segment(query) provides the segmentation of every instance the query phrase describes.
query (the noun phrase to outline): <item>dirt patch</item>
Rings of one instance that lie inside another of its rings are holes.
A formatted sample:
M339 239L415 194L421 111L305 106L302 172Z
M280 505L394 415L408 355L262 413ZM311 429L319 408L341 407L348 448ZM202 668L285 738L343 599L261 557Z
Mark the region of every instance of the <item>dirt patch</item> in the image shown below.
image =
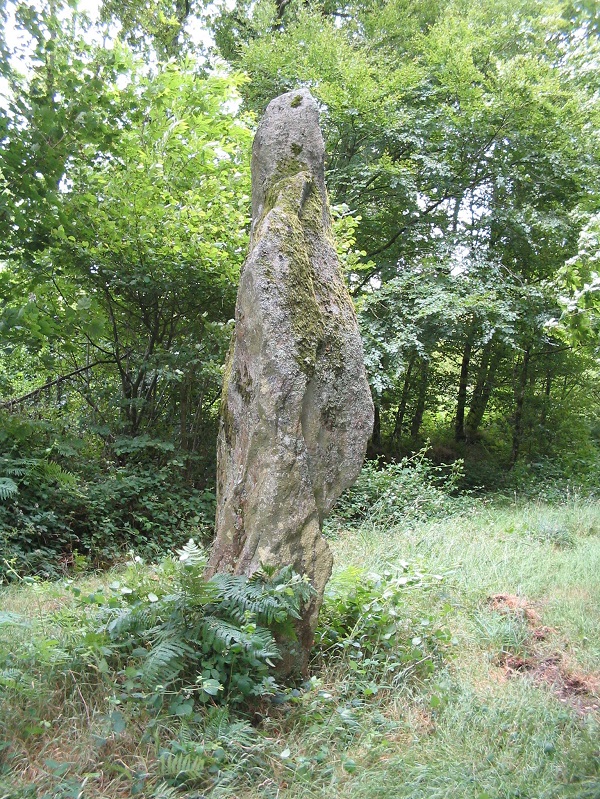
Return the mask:
M515 615L525 619L530 624L539 624L541 620L538 613L526 598L511 594L495 594L488 598L487 603L494 611L510 615Z
M538 685L547 685L561 701L569 705L582 715L590 713L598 713L600 709L600 679L595 675L587 675L571 671L566 667L562 654L558 653L550 656L544 657L534 654L528 657L514 656L507 656L502 663L508 677L526 674Z
M494 594L486 602L496 612L515 616L524 620L529 628L527 655L515 655L504 652L496 663L508 678L527 674L536 684L548 686L560 700L570 706L581 715L600 712L600 676L592 674L588 675L572 670L566 663L563 654L559 652L548 653L548 647L544 645L548 638L558 633L556 629L542 625L540 615L526 598L511 594Z

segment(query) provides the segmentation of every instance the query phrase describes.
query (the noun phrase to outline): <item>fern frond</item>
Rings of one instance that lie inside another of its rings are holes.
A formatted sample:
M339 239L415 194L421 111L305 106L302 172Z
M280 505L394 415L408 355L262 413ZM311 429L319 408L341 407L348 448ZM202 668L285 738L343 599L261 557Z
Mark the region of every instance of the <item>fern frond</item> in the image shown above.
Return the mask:
M235 621L241 623L249 616L256 619L260 623L268 626L283 621L289 617L299 619L302 605L310 599L314 591L310 583L294 573L289 566L272 576L261 570L248 579L243 575L217 574L209 581L218 587L222 609Z
M195 543L194 539L190 538L188 542L181 549L177 550L180 562L185 564L187 566L199 566L203 568L206 564L207 556L204 550L200 546Z
M208 712L203 725L204 739L216 742L226 747L234 747L249 748L255 746L257 742L256 731L247 720L230 720L228 707L213 707Z
M34 474L41 478L48 480L53 480L61 485L68 486L75 486L77 482L76 476L70 472L64 470L60 464L43 458L23 458L15 459L7 457L0 459L0 470L10 478L0 478L0 481L8 480L14 484L10 477L23 477L29 474Z
M19 477L23 476L30 472L35 466L37 462L37 459L20 459L6 458L0 458L0 467L1 471L8 475Z
M110 614L113 618L106 623L106 629L113 640L117 640L126 634L141 635L147 635L150 630L156 626L160 618L161 607L157 607L158 603L122 608L115 610L111 609Z
M11 626L30 627L31 625L29 621L23 616L21 614L9 611L0 611L0 626Z
M283 609L280 597L272 595L265 587L264 583L257 581L253 582L243 575L217 574L210 580L218 587L222 607L233 620L241 623L249 616L268 625L272 624Z
M159 769L161 776L166 778L180 785L184 783L197 782L204 777L205 765L205 758L198 754L179 753L175 754L170 753L159 761Z
M156 786L152 795L152 799L179 799L181 795L177 787L171 786L164 782Z
M204 565L202 568L185 568L184 573L179 576L181 587L185 595L187 606L200 608L219 600L218 587L210 581L206 581L203 576Z
M0 500L4 501L18 494L18 486L11 478L7 477L0 477Z
M23 672L17 669L8 668L0 670L0 686L11 687L16 687L24 681L24 676Z
M53 461L49 461L41 458L38 462L34 471L48 479L55 480L59 485L72 487L77 484L77 479L75 475L65 469L59 464Z
M204 619L202 638L203 642L217 649L228 649L235 645L246 651L251 653L256 657L262 660L269 658L279 658L280 654L270 631L264 628L258 628L248 631L218 617L210 616Z
M263 629L258 629L253 633L249 648L253 655L263 661L267 661L273 659L278 659L282 656L269 630Z
M179 676L185 665L186 656L194 655L193 648L180 639L172 638L159 641L148 653L142 667L142 678L146 684L153 685L170 683Z

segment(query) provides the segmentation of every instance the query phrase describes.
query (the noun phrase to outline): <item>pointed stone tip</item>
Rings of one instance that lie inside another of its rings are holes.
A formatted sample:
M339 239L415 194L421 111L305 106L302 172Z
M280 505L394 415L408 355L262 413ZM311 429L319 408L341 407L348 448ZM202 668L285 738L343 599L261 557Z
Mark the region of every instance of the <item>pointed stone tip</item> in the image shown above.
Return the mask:
M252 163L253 194L252 199L253 219L260 217L266 193L271 185L281 177L296 172L305 171L310 172L324 199L325 195L324 168L325 147L319 124L319 110L315 100L308 89L301 88L279 95L270 102L260 122L253 144Z
M317 104L309 89L303 87L282 94L271 100L267 107L263 118L266 118L270 113L279 112L284 109L291 108L300 108L304 103L308 106L312 106L318 115L318 109Z

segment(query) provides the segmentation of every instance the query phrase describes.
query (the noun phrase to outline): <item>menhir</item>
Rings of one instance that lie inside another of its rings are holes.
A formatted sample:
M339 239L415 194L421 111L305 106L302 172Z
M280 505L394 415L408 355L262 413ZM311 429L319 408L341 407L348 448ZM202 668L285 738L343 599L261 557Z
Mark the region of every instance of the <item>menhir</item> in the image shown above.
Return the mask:
M324 148L316 104L307 89L283 94L270 102L254 139L252 162L252 230L249 255L242 269L236 307L235 332L225 370L218 449L216 536L206 575L224 571L251 575L264 564L280 567L291 564L296 572L308 575L316 593L296 625L298 642L285 644L280 672L305 671L324 591L332 569L332 554L322 534L322 524L342 491L354 482L361 468L373 423L373 405L363 365L363 349L355 314L345 283L331 233L331 220L324 178Z

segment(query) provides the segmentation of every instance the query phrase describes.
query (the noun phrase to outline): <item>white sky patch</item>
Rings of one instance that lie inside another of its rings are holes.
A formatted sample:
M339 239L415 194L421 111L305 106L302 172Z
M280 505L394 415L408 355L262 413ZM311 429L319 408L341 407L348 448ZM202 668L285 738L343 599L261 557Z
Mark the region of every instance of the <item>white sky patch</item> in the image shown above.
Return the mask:
M185 24L184 28L192 43L196 47L210 47L215 44L212 37L203 25L201 20L197 17L189 17Z
M35 42L31 36L18 27L16 20L16 4L9 1L6 6L6 22L4 36L10 54L9 59L14 71L27 79L32 76L32 69L27 61L33 56ZM77 10L88 17L92 24L88 30L81 33L86 42L100 46L115 39L119 29L119 25L112 25L107 29L101 30L98 26L100 15L100 4L94 0L79 0ZM5 78L0 78L0 102L5 102L10 95L10 85ZM41 10L41 6L36 0L32 0L31 5L38 10ZM66 9L67 15L71 9Z
M35 44L32 38L17 27L15 16L16 2L9 0L6 7L7 19L4 35L10 54L11 66L26 79L31 77L32 69L27 63L33 54ZM113 22L109 25L100 24L101 3L96 0L78 0L76 11L87 17L91 24L87 30L80 30L80 34L86 43L100 47L109 47L118 37L121 26L119 22ZM188 16L184 28L194 46L199 48L209 48L214 46L214 39L200 18L195 16ZM206 16L209 17L224 7L228 11L234 10L236 0L227 0L223 5L209 4L206 9ZM6 79L0 77L0 104L10 96L10 85ZM128 76L123 75L118 78L117 87L123 89L129 81ZM228 73L228 69L224 61L222 67L217 65L214 73ZM29 0L34 7L41 10L41 6L38 0ZM66 8L66 14L70 14L70 9ZM155 67L157 63L152 63L149 67ZM233 107L232 112L237 111L237 107Z
M461 275L468 269L468 265L470 253L470 248L465 245L459 244L452 250L452 266L450 272L451 276L454 277Z

